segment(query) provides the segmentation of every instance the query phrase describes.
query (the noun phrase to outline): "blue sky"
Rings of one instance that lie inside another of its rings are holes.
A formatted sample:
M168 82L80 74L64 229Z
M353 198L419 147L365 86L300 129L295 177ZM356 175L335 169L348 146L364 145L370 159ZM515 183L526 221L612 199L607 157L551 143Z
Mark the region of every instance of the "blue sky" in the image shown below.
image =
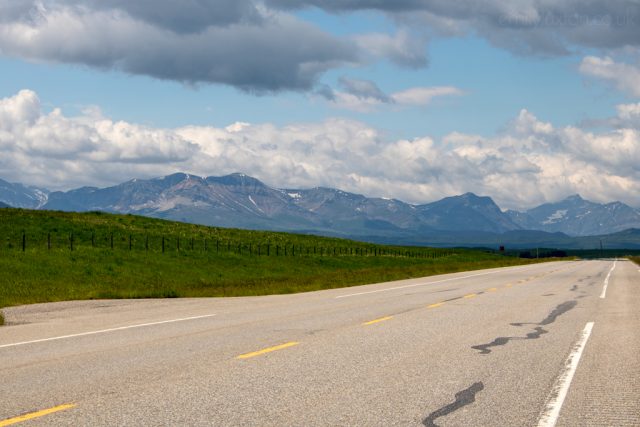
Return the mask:
M135 7L116 0L0 3L0 129L4 161L0 161L0 178L62 190L81 185L111 185L126 179L168 174L180 170L209 176L242 171L278 187L329 185L369 195L391 197L420 202L467 191L490 195L507 207L521 208L579 193L597 201L621 200L640 207L639 141L640 97L639 11L634 1L594 2L589 9L574 1L562 1L551 7L525 0L516 8L489 0L478 1L465 9L445 2L400 1L386 6L367 1L334 2L330 0L198 1L199 8L176 10L172 1L137 2Z

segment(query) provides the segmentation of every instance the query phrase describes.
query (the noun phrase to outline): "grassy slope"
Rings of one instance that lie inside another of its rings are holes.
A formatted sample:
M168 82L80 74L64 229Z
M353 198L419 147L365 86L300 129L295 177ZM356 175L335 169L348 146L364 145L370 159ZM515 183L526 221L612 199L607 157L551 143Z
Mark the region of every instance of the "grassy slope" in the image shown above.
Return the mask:
M475 269L522 264L528 261L475 251L387 247L344 240L292 234L213 228L134 216L91 213L87 214L1 209L0 217L0 307L31 303L100 298L194 297L258 295L308 291ZM405 253L410 250L423 257L371 256L381 250ZM26 234L26 251L22 250L22 233ZM73 232L74 250L70 250L69 236ZM47 234L51 234L51 250L47 249ZM164 236L166 251L162 254L161 241ZM265 256L266 244L270 245L270 256ZM261 257L255 254L258 244L261 249ZM114 250L110 246L112 232L114 236ZM296 256L291 255L292 245L296 246ZM283 256L283 246L288 246L287 256ZM360 255L363 248L367 249L368 256ZM134 246L129 250L129 235ZM280 256L274 256L277 244ZM237 253L238 246L242 246L242 254ZM178 237L182 248L177 250ZM144 248L148 237L149 249ZM320 247L326 256L320 255Z

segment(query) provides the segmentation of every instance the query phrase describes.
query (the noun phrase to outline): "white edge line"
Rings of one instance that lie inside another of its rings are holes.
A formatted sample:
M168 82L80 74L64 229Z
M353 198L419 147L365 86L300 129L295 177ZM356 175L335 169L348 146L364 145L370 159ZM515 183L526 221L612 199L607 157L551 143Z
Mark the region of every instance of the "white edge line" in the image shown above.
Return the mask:
M461 277L457 277L436 281L413 284L389 288L381 289L350 294L337 296L333 299L339 299L363 295L383 292L401 289L411 288L415 287L441 283L457 280L461 280L480 276L500 273L506 271L503 269L499 269L501 270L479 273L465 276ZM512 268L511 271L516 270L523 269L527 267L531 267L531 265L528 265L520 267Z
M565 363L565 368L555 383L549 396L548 401L541 415L538 423L538 427L554 427L556 424L565 399L567 395L573 378L576 371L584 349L594 326L594 322L588 322L582 332Z
M610 277L617 264L617 260L615 260L613 265L606 277L605 279L603 288L600 298L603 299L606 297L606 294L609 282Z
M132 325L100 330L68 335L34 340L8 344L0 345L0 349L5 348L37 343L59 340L91 335L99 334L130 329L151 326L170 323L206 318L215 316L215 314L198 316L176 319L154 322Z

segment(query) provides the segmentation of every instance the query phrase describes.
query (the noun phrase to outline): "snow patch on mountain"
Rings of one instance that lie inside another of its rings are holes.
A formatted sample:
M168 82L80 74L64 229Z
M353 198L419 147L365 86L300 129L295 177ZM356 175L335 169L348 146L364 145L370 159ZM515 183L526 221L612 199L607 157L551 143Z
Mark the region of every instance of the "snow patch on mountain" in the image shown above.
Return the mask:
M551 215L542 223L546 225L551 224L558 222L566 217L568 210L564 209L565 210L558 210Z

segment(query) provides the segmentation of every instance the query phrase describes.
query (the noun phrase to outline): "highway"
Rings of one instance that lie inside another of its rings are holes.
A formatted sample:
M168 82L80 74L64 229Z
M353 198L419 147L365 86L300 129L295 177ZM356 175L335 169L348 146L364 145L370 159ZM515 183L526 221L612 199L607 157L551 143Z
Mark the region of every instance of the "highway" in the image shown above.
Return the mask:
M0 328L0 425L63 426L159 426L163 425L232 426L640 426L640 267L626 260L556 262L470 272L293 295L241 298L94 301L53 303L4 309L9 326Z

